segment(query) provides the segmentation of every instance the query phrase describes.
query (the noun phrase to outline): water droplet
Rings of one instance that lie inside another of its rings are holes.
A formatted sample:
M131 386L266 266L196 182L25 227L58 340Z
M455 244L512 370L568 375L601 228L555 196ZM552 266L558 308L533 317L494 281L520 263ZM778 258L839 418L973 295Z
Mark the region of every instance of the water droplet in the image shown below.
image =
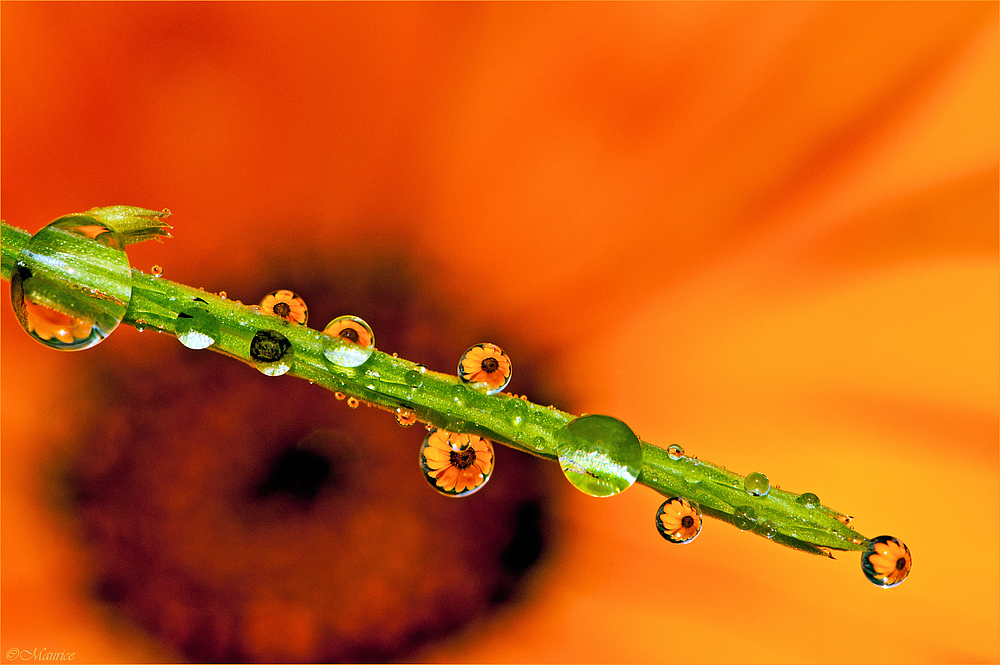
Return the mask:
M757 522L757 515L753 508L746 506L738 506L734 512L734 525L738 528L745 531L753 529Z
M816 494L807 492L796 498L796 502L809 508L818 508L821 504L820 499Z
M396 409L395 413L397 422L401 427L408 428L417 422L417 417L411 410L401 407Z
M261 300L260 307L265 313L274 315L291 322L306 325L308 318L308 309L303 299L295 293L286 289L280 289L269 294Z
M404 380L407 384L409 386L413 388L420 388L423 384L423 376L421 372L415 369L407 371L404 375Z
M424 476L435 490L447 496L467 496L477 491L486 484L492 473L494 465L494 450L491 442L475 435L453 433L434 428L426 436L420 449L420 463Z
M500 347L490 343L481 343L473 346L466 350L458 364L458 375L461 380L475 388L483 390L488 394L494 394L504 389L509 382L512 372L511 362L509 358Z
M689 543L695 539L701 531L703 524L702 514L697 504L693 504L683 497L672 497L663 503L659 508L656 514L656 526L661 536L669 542L681 544Z
M586 494L603 497L618 494L632 485L640 474L642 463L642 450L640 442L632 430L623 422L613 417L600 415L587 415L574 419L555 434L556 448L561 468L571 483Z
M21 260L11 273L11 300L17 320L30 336L44 345L61 350L79 350L93 347L116 329L124 316L132 294L131 270L121 236L89 215L71 215L57 219L33 235L23 251ZM62 275L73 274L74 285L66 284Z
M901 541L891 536L883 535L870 540L866 549L862 552L861 563L863 572L867 579L880 588L892 588L902 583L909 575L912 565L912 558L908 547Z
M163 269L161 265L152 265L151 272L153 277L161 277L163 274Z
M249 354L257 369L268 376L279 376L289 371L293 363L294 353L293 347L287 338L279 332L270 330L261 330L256 333L249 346Z
M849 525L853 518L852 516L846 515L834 515L833 517L837 520L846 525Z
M335 319L326 326L323 332L330 337L323 355L333 364L342 367L358 367L366 361L373 355L375 339L374 334L366 322L356 316L346 315Z
M144 319L140 318L135 320L134 326L137 331L142 332L145 330L147 323Z
M359 407L360 403L360 399L353 397L349 397L347 400L347 404L349 408L355 409Z
M510 422L514 425L518 425L527 417L528 411L528 407L524 401L515 398L505 402L509 417Z
M227 292L223 290L218 292L218 296L223 300L227 299Z
M770 490L770 484L769 480L765 474L758 472L753 472L746 477L744 483L744 488L746 492L754 496L766 496Z
M220 328L217 318L204 308L195 306L187 309L180 313L175 322L175 330L178 340L185 346L192 349L204 349L212 345L219 338Z
M772 539L779 533L776 525L768 521L760 523L756 532L768 539Z
M667 453L669 458L675 461L681 459L685 456L683 447L677 444L670 444L667 449Z
M335 392L334 395L337 400L344 400L346 397L345 393L339 392Z

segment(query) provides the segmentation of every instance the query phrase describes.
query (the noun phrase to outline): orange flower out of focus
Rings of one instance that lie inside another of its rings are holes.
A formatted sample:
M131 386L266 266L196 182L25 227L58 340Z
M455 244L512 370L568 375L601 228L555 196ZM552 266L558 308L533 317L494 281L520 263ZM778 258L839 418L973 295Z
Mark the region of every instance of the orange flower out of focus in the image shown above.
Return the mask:
M305 325L308 319L308 309L303 299L290 290L282 289L273 292L262 299L260 305L266 313L270 313L289 321L300 324Z
M889 536L881 536L872 540L868 551L863 560L863 568L870 579L876 584L886 587L893 587L901 583L908 575L912 566L912 558L907 546L897 539Z
M476 344L469 348L462 357L459 364L459 377L465 382L475 384L485 384L488 393L492 394L501 390L508 384L512 373L511 361L501 348L491 343Z
M465 496L481 488L489 479L493 469L494 457L492 442L475 435L452 433L435 428L426 437L421 450L421 465L429 482L441 493L452 496Z
M691 542L701 531L703 520L702 515L688 500L682 497L673 497L662 504L657 514L657 528L661 535L670 542L683 544Z

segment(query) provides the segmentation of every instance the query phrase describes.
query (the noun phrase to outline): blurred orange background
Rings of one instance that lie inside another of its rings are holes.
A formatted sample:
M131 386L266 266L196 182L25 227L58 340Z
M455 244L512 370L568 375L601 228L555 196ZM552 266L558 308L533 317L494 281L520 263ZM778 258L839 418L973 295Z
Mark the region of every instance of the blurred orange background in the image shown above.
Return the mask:
M884 592L864 581L855 552L830 561L785 549L712 520L689 547L668 546L652 527L659 496L641 486L613 499L595 499L559 486L561 544L522 600L413 656L427 662L997 662L1000 585L998 483L998 146L1000 37L996 3L666 3L640 4L4 3L2 7L2 216L32 232L62 214L115 203L173 210L174 239L129 248L133 267L163 264L167 278L216 290L227 288L223 275L252 276L259 260L376 242L404 248L429 266L426 283L476 320L521 331L549 356L546 372L579 411L615 414L651 443L681 443L690 453L743 473L760 470L787 490L815 492L867 536L896 535L913 551L913 574L900 588ZM176 657L136 628L108 625L86 587L82 549L41 498L39 468L51 450L80 427L72 403L82 354L53 352L26 338L5 303L2 309L2 648L64 644L88 662L148 661ZM150 335L123 329L101 345L141 348Z

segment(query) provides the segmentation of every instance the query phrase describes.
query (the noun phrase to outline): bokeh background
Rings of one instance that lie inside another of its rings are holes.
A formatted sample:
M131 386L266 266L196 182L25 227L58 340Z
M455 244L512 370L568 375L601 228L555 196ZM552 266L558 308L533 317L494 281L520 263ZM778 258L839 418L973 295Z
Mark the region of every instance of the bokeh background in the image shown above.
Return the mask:
M550 475L552 544L517 594L404 657L431 662L996 662L998 658L998 177L998 15L996 3L637 4L7 3L2 4L2 216L32 232L62 214L123 203L173 211L174 239L129 248L133 267L163 266L167 277L253 302L274 288L305 288L266 280L283 263L301 275L365 264L367 248L391 249L412 261L414 281L449 313L516 341L513 390L527 362L571 410L615 414L647 441L682 444L688 452L740 472L763 471L786 490L815 492L866 535L895 534L913 551L913 573L901 587L885 592L865 582L855 553L829 561L788 550L712 520L692 546L667 545L652 525L660 497L640 486L614 499L591 499ZM134 621L91 591L100 553L81 537L73 514L52 505L51 463L103 414L91 407L94 370L127 372L166 339L124 328L91 352L59 354L26 338L6 304L2 309L2 649L74 650L78 662L172 661L181 657L165 636ZM396 351L409 330L377 331L381 348ZM441 336L444 358L477 341ZM297 638L277 623L269 639Z

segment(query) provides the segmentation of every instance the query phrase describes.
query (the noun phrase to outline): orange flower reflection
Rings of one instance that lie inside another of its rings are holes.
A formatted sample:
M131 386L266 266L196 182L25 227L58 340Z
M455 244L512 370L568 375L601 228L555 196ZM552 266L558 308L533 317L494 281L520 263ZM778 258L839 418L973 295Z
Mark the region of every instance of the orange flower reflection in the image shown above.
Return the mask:
M896 586L906 579L912 567L912 558L908 547L898 539L888 536L881 536L872 540L862 562L866 575L876 584L887 588Z
M701 513L686 499L682 497L673 497L663 503L657 513L657 527L661 535L670 542L682 544L692 542L701 531L703 519Z
M459 376L463 381L474 384L485 384L488 392L492 394L501 390L508 384L512 373L511 361L501 348L493 344L486 343L475 345L469 348L462 357L459 364Z
M308 309L303 299L290 290L282 289L273 292L264 297L260 303L261 308L267 313L273 314L286 320L303 325L307 324L308 316Z
M478 490L488 481L492 473L494 460L492 443L479 436L446 432L435 428L426 437L420 453L420 461L428 480L436 489L444 494L455 496L465 496Z

